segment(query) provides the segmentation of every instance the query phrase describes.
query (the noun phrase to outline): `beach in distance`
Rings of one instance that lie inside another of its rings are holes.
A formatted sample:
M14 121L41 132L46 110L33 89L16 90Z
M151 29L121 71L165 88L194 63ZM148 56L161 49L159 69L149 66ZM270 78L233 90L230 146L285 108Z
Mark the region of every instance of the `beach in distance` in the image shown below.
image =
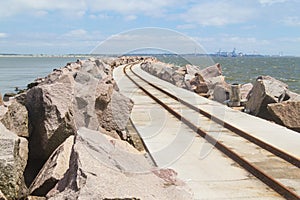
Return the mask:
M239 83L241 84L250 82L254 82L257 77L261 75L269 75L288 84L290 90L300 94L300 57L212 57L213 62L221 64L224 76L226 77L226 81L230 83ZM85 59L87 58L78 56L60 57L14 57L11 56L7 57L0 57L0 93L14 92L15 88L25 89L27 84L39 77L43 77L56 68L64 67L68 62L74 62L78 59ZM163 56L161 55L156 57L162 61L176 64L177 65L184 65L189 63L189 61L178 56Z

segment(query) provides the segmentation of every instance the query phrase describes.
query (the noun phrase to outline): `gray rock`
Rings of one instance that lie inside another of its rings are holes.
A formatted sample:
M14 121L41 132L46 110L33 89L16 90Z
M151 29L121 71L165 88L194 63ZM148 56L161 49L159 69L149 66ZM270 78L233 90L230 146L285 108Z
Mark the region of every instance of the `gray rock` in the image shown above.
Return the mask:
M296 102L287 101L285 102L269 104L268 104L267 108L270 113L270 114L275 122L282 125L286 127L294 130L300 132L300 101Z
M28 153L28 143L26 139L18 136L14 133L10 131L0 122L0 153L1 151L0 160L0 189L6 197L8 199L20 199L27 195L27 189L25 185L23 173L27 163Z
M31 195L40 196L46 196L46 195L56 184L60 179L62 179L69 167L69 163L71 154L71 152L74 142L74 136L70 136L70 137L66 139L67 140L56 149L45 164L40 172L31 185L29 189L29 191Z
M15 133L19 136L25 137L29 138L28 121L28 113L26 107L22 104L15 98L7 102L5 107L0 108L3 111L0 111L0 120L5 127L9 130Z
M218 102L223 103L227 100L229 99L229 93L228 88L223 86L224 85L219 85L215 86L215 87L213 91L213 100L214 100Z
M122 141L113 139L98 132L81 127L77 133L74 146L71 154L70 167L64 178L57 183L54 189L47 194L47 198L51 200L68 199L96 199L131 198L135 197L139 199L191 199L191 195L182 189L186 188L181 185L175 185L179 182L174 181L174 173L163 173L167 176L164 179L159 177L152 172L152 168L142 154L126 143Z
M286 93L288 90L288 86L284 83L273 78L269 76L260 76L262 77L258 77L252 89L247 97L248 101L246 104L245 109L246 110L251 114L267 119L272 119L269 112L268 113L267 105L271 103L276 103L281 102L288 99L285 99Z

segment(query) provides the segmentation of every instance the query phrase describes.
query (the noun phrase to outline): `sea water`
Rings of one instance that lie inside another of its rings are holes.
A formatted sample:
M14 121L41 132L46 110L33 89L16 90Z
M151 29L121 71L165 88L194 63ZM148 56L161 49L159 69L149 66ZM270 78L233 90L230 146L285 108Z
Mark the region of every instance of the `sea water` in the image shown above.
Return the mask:
M221 64L223 73L226 78L226 81L230 83L242 83L254 82L257 77L261 75L269 75L288 84L289 85L289 89L300 94L300 57L211 57L212 62ZM26 88L27 84L39 77L44 77L52 71L53 69L63 67L69 62L74 62L78 59L85 59L81 57L0 57L0 93L14 92L15 88L24 89ZM159 60L180 65L186 65L190 59L186 60L176 56L158 56ZM197 60L195 56L193 59Z
M13 92L17 86L20 89L25 89L28 83L30 83L39 77L44 77L56 68L64 67L68 62L76 62L77 57L36 57L22 56L14 57L8 56L10 57L0 57L0 92L3 96L3 94L9 92Z
M242 84L247 83L253 83L260 76L264 76L268 75L273 77L287 84L288 84L290 90L300 94L300 57L220 57L212 56L210 58L213 63L220 63L222 68L222 72L225 77L226 82L231 83L238 83ZM191 60L193 64L201 61L201 57L193 56L188 57L172 56L158 56L158 59L165 62L172 63L178 65L184 65L190 63Z

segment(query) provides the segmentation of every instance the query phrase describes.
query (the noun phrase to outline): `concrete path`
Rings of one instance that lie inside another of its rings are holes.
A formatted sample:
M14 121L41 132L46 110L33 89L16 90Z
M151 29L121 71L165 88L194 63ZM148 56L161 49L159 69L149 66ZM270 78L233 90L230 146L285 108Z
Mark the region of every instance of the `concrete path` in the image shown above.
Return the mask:
M174 169L178 173L178 177L186 182L194 195L194 199L281 199L281 197L267 186L243 169L230 159L207 143L204 139L198 136L189 128L180 121L171 115L135 86L123 73L122 67L118 67L114 72L114 77L122 93L132 99L135 103L132 113L131 118L135 126L141 135L143 140L153 157L158 166L164 168L166 167ZM233 117L236 121L235 113L228 116L227 112L234 113L231 109L224 108L222 105L208 100L185 90L176 87L164 81L158 79L135 67L135 71L142 75L144 78L151 79L157 84L161 84L161 87L166 88L170 91L180 95L188 101L192 101L195 105L202 106L211 112L216 113L229 120Z

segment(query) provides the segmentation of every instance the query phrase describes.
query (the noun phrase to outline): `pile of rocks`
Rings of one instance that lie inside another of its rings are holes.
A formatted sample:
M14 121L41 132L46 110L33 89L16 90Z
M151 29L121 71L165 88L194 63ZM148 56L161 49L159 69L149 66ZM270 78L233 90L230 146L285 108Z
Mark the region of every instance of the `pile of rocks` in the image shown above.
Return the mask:
M168 64L158 61L154 60L152 61L146 61L141 64L141 68L151 74L171 83L179 87L187 89L216 101L223 103L229 100L229 96L231 87L230 84L226 83L225 78L222 74L222 69L220 64L218 63L212 66L202 69L197 66L192 65L188 65L179 67L172 64ZM252 84L245 84L241 86L241 94L244 99L252 88Z
M256 80L252 89L247 97L248 101L245 107L245 111L253 115L261 117L265 119L274 121L277 123L294 130L300 132L300 95L292 92L288 90L288 85L284 83L269 76L259 76Z
M294 130L300 132L300 95L292 92L288 90L288 85L269 76L259 76L254 84L248 83L242 85L238 85L240 100L245 106L245 112L269 120L271 120L277 123ZM180 67L172 64L168 64L155 60L152 61L147 61L141 64L141 68L149 73L173 84L179 87L194 91L202 96L204 96L221 103L229 102L233 86L225 82L225 78L222 74L222 70L219 63L201 70L198 66L188 65Z
M40 78L28 85L28 90L11 98L6 102L0 102L0 198L15 199L23 199L29 196L36 196L42 199L94 199L117 198L166 199L190 199L189 193L184 190L185 186L176 179L176 173L170 170L160 171L154 168L142 154L129 145L130 137L127 132L126 127L133 104L131 100L120 93L112 75L113 70L116 65L145 60L141 57L120 58L91 59L67 64L64 68L56 69L45 78ZM160 177L161 173L167 174L168 180Z

